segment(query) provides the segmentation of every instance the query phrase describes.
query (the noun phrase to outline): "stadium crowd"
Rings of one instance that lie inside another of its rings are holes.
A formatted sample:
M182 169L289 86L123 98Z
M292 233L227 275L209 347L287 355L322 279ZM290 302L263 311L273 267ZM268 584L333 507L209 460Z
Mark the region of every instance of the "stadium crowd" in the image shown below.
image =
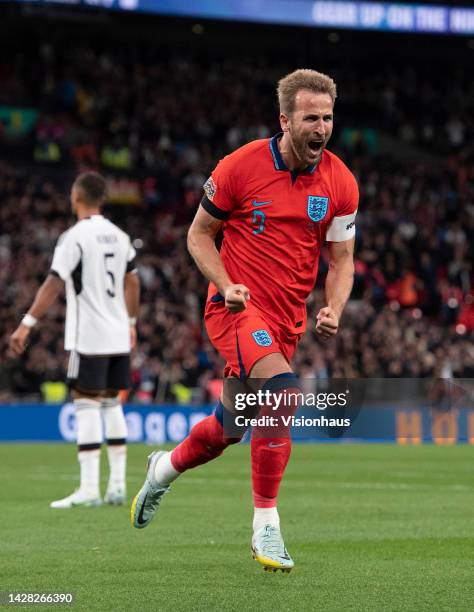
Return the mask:
M311 329L303 339L296 357L296 367L303 375L320 377L451 376L469 377L474 374L473 334L474 330L474 305L472 286L473 211L460 186L464 172L458 165L453 175L446 166L437 185L426 166L398 167L392 161L360 158L352 160L361 186L361 207L358 224L355 288L338 337L326 345L318 343ZM222 365L206 338L201 321L207 286L186 252L186 230L195 206L188 206L188 218L168 207L114 207L107 208L107 213L132 235L139 254L142 300L139 329L140 342L133 359L135 396L140 400L188 398L185 390L194 387L213 389L209 383L219 376ZM37 393L42 381L64 378L65 357L62 347L63 308L59 303L40 326L25 357L19 361L6 356L6 338L28 306L35 290L47 272L56 239L72 221L65 189L2 164L0 175L0 226L0 314L2 367L0 383L4 393ZM322 300L322 284L325 274L325 260L323 255L318 290L309 306L311 313ZM464 187L472 191L472 176Z
M195 171L188 182L201 184L201 175L216 158L248 141L269 135L276 123L275 84L282 75L308 62L309 57L274 58L272 54L259 53L257 57L208 59L205 55L188 52L171 55L169 49L142 44L116 46L107 41L70 44L48 41L43 37L2 60L0 75L0 103L33 107L39 111L31 144L37 161L55 164L97 165L116 170L165 169L177 162L192 163ZM473 140L474 112L473 108L474 84L461 65L453 70L448 61L409 63L405 58L386 60L376 56L352 61L346 55L343 62L326 60L321 67L340 83L336 113L346 125L377 127L394 136L403 144L416 145L438 154L461 150ZM312 63L319 64L316 55Z
M133 355L133 396L136 401L184 401L214 397L223 364L207 340L201 319L207 286L186 251L186 232L202 193L202 186L218 159L247 140L265 137L277 130L274 95L275 81L294 65L274 67L265 57L252 61L171 59L121 52L107 53L79 47L62 54L56 46L42 43L37 65L18 57L0 71L1 101L12 105L35 100L40 112L28 146L33 157L23 167L2 161L0 169L0 401L39 393L43 381L64 379L66 359L63 349L63 304L57 304L39 326L25 355L17 360L7 353L7 341L49 268L54 245L59 235L73 222L68 201L68 169L96 168L108 174L134 176L140 189L140 206L108 206L105 213L130 234L137 249L142 291L138 346ZM369 152L365 142L344 150L337 133L329 148L340 154L358 178L362 198L357 223L356 273L354 291L336 339L322 345L310 328L302 340L294 364L302 376L329 377L474 377L474 290L472 284L474 193L472 106L460 101L474 99L473 84L461 75L457 81L464 95L451 88L433 112L433 102L444 85L428 71L420 81L410 67L404 73L368 72L365 81L359 73L332 71L341 84L336 119L344 124L373 126L397 137L401 144L421 145L444 157L430 157L430 163ZM322 304L326 266L323 252L317 288L309 304L311 317ZM439 120L453 102L457 112L439 126ZM417 114L411 116L414 87L417 95Z

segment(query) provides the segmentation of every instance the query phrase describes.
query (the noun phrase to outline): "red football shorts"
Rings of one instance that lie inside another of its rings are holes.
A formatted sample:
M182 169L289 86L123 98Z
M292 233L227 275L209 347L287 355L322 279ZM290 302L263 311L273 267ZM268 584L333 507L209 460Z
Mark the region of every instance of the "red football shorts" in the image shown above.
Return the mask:
M290 364L298 342L302 334L289 334L271 323L258 308L248 301L246 309L239 313L232 313L226 308L222 297L218 294L211 299L207 301L205 311L205 324L210 339L213 345L219 353L226 361L224 376L242 378L249 376L252 368L256 362L267 355L274 353L281 353Z

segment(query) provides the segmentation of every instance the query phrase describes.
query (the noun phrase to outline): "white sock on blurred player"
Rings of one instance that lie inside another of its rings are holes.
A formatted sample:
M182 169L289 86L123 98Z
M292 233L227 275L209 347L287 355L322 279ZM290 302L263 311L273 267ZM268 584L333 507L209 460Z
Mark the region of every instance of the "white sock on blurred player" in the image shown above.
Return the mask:
M126 483L126 464L127 450L126 446L127 428L122 406L118 396L111 398L107 398L102 401L102 406L103 412L110 474L109 479L108 490L121 491L125 491Z
M100 451L102 440L102 425L100 407L100 402L91 399L82 398L74 400L76 412L78 455L80 466L80 490L86 497L95 498L100 498L99 482L100 476Z
M78 458L80 465L80 490L84 495L85 497L96 498L100 497L99 481L100 463L100 450L78 451Z

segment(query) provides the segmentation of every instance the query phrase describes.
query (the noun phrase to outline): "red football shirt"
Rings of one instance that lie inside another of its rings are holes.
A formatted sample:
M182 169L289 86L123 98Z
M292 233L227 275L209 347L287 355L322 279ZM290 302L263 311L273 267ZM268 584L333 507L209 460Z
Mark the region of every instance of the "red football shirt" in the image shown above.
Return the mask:
M251 301L275 324L292 333L302 333L306 327L306 300L316 281L320 250L325 240L342 241L352 238L355 232L355 216L358 204L358 188L354 176L337 156L325 149L319 164L300 173L290 172L284 163L278 148L279 133L272 138L254 141L238 149L220 161L203 188L208 198L203 200L203 206L211 215L223 221L223 239L220 255L226 270L233 283L241 283L249 288ZM209 289L209 298L218 291L211 282Z

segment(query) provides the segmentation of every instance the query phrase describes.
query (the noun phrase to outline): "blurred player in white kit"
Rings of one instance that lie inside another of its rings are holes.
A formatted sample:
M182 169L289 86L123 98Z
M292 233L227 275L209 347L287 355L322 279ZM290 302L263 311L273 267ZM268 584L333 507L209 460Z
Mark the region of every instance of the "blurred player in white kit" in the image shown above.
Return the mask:
M65 336L65 349L70 352L67 376L74 400L77 426L78 457L80 466L80 487L67 497L51 503L51 508L71 508L75 506L96 506L102 503L99 485L101 443L106 437L110 474L104 502L123 505L126 497L126 446L127 428L118 392L130 387L130 351L136 341L136 321L139 305L139 280L135 264L135 252L128 235L101 215L101 209L106 199L106 183L102 176L94 172L86 172L77 177L71 189L71 203L78 220L76 224L60 236L56 246L50 271L46 279L37 292L32 305L10 338L10 347L17 355L23 352L31 330L59 296L65 285L67 302Z

